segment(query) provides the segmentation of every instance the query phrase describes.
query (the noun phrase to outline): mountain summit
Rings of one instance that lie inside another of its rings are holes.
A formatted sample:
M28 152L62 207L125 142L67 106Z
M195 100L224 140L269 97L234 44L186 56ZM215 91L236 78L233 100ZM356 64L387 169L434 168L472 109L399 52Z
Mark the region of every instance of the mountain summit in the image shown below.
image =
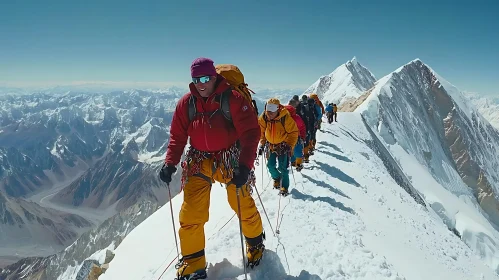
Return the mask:
M351 60L340 66L327 76L322 76L304 92L305 94L312 93L316 93L323 100L341 105L346 102L356 99L373 86L376 80L373 74L366 68L359 63L355 56Z
M492 228L499 226L499 203L496 197L499 193L499 132L486 121L457 88L448 82L420 60L416 59L379 80L367 98L355 111L361 113L368 126L379 135L389 151L394 155L404 170L412 179L413 184L420 187L428 203L450 228L456 228L466 243L472 248L491 258L499 251L498 242L498 232ZM450 193L480 211L480 218L473 218L461 207L451 203L443 203ZM436 185L440 185L445 189L437 193L426 193L428 189L432 189ZM431 174L431 179L424 180L420 174L422 170ZM489 265L496 266L495 260L489 259ZM484 247L483 240L490 240L490 244Z

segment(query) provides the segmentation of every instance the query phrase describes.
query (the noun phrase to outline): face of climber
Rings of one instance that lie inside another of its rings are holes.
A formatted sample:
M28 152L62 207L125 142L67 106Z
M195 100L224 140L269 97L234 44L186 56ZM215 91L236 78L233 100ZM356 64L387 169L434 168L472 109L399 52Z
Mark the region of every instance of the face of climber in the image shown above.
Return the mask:
M275 104L269 103L266 108L266 113L269 118L269 119L273 119L277 117L278 113L279 106Z
M267 116L268 114L269 119L274 119L278 116L278 112L271 112L267 111Z
M209 97L214 91L215 90L216 76L203 76L199 77L191 78L199 94L203 97Z

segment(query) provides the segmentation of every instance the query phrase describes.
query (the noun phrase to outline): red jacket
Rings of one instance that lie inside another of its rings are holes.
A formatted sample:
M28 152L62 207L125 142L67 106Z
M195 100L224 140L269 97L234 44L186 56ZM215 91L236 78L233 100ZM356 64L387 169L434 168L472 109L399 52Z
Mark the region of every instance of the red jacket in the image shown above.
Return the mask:
M304 122L300 116L296 114L296 110L293 106L289 105L286 105L285 107L289 112L291 116L296 123L299 130L300 136L302 139L306 139L306 127Z
M260 136L260 130L257 118L252 110L248 101L236 91L232 91L233 93L229 102L233 125L221 114L219 101L214 98L221 95L230 86L222 76L218 75L218 84L213 94L205 100L197 91L193 83L189 84L190 92L185 95L178 101L173 117L170 130L170 139L167 149L165 163L168 165L177 165L180 160L189 136L191 146L198 150L208 152L215 152L226 149L233 145L239 139L241 152L239 162L245 165L249 168L253 168ZM188 110L188 102L191 94L196 95L196 107L198 115L189 125ZM199 114L204 112L208 114ZM211 114L216 111L217 113Z

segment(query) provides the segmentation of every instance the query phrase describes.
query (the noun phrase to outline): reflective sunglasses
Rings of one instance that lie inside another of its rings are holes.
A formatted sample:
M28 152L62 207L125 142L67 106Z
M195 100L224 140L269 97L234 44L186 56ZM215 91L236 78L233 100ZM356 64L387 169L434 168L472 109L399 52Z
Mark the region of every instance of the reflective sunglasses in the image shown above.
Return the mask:
M193 83L196 84L200 82L204 84L204 83L208 83L211 79L211 77L209 76L204 76L200 77L192 78Z

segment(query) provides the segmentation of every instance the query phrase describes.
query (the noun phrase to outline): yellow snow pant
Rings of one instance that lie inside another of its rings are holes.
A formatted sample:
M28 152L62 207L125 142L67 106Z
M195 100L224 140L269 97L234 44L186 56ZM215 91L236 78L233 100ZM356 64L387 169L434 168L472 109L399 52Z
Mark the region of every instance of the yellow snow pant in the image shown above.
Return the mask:
M196 253L202 253L204 256L205 238L204 225L209 219L210 193L212 184L216 181L227 184L227 197L230 207L235 211L237 216L238 210L236 190L235 185L230 182L230 179L226 179L221 175L226 173L222 167L215 168L213 159L209 158L203 161L201 165L200 173L188 177L184 189L184 200L180 212L180 227L179 232L181 251L183 257ZM262 221L253 199L250 195L246 186L242 186L239 193L241 211L242 231L248 242L257 237L260 239L263 231Z

